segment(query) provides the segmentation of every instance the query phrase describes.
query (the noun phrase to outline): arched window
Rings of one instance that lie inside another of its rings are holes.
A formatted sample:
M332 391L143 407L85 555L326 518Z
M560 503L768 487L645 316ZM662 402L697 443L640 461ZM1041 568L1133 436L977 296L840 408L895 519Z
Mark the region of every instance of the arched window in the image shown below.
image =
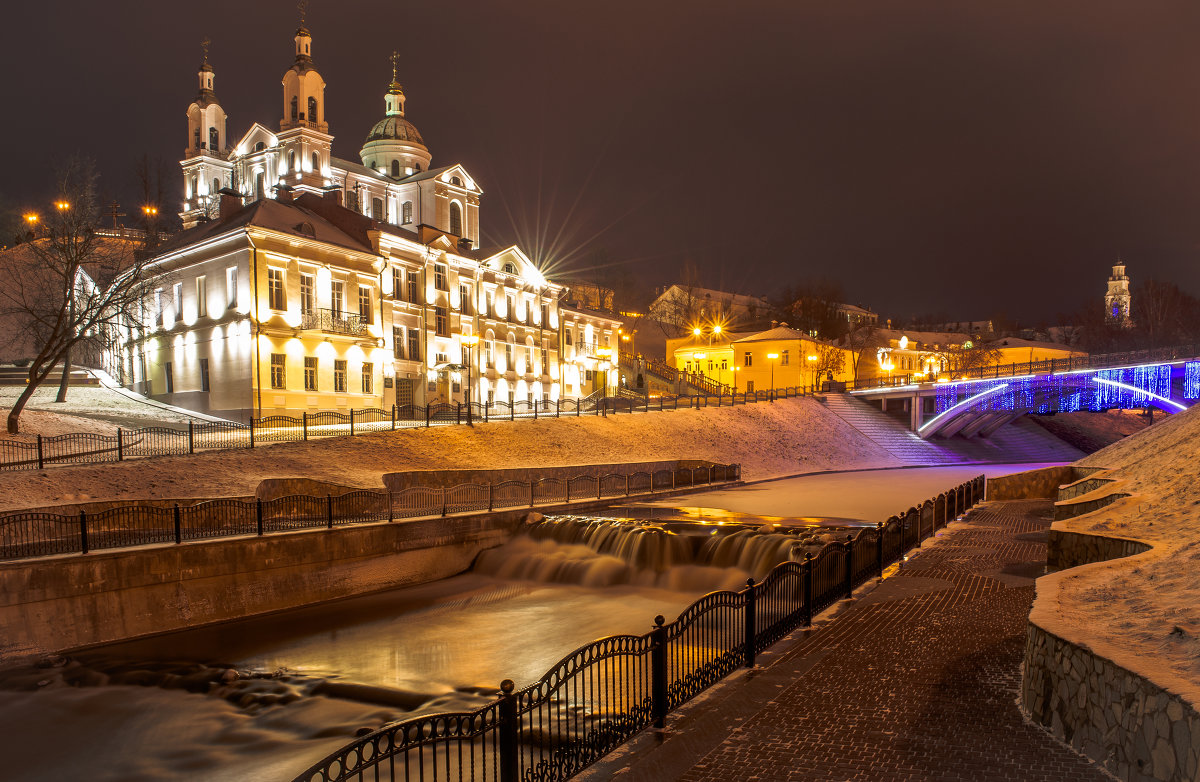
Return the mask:
M372 198L372 212L371 217L377 219L383 219L383 201L379 198Z
M453 185L461 187L463 183L459 177L455 176L451 178L450 183Z
M391 176L394 178L400 178L400 163L398 159L393 159L391 163Z
M513 263L509 262L505 264L503 270L505 273L512 274L516 274L516 267Z
M209 150L218 151L220 146L219 143L219 135L218 130L214 127L209 127Z
M320 158L319 153L314 151L311 156L312 170L315 174L320 172Z
M413 220L413 201L404 201L402 207L402 224L410 224Z
M462 236L462 213L461 206L456 202L450 203L450 218L449 233L455 236Z
M254 151L261 151L265 149L265 143L261 141L255 143Z
M296 155L294 150L289 150L288 155L288 172L296 172Z
M308 119L314 123L318 122L318 105L315 97L308 97Z
M290 103L290 115L293 122L298 119L298 98L295 96L293 96Z

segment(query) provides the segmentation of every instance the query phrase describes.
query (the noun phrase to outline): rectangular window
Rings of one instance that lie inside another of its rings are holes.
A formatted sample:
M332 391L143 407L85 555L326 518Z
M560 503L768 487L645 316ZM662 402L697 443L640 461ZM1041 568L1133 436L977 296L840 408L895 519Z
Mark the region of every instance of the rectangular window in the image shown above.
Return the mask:
M359 314L363 323L370 324L373 322L372 316L371 297L371 289L366 286L359 286Z
M171 362L165 362L164 367L166 391L168 393L173 393L173 368Z
M488 317L489 309L488 300L489 302L488 296L485 292L480 299L480 309L479 314L484 317Z
M235 309L238 304L238 271L237 267L228 267L226 270L226 288L228 308Z
M421 358L421 351L420 347L421 333L419 329L409 329L408 334L408 359L414 361L419 361Z
M534 361L534 350L531 346L526 348L525 365L525 373L533 373Z
M549 324L548 317L548 303L542 303L540 307L540 326L543 328L547 328Z
M447 267L443 264L434 264L434 281L436 290L448 291L447 274Z
M752 366L752 353L749 351L744 352L744 357L743 366L748 367Z
M175 320L180 320L182 311L182 283L174 283L172 290L172 300Z
M435 332L438 336L449 337L448 316L447 311L445 307L437 306L435 309Z
M405 201L402 206L402 224L411 224L413 220L413 201Z
M452 393L456 394L461 392L461 379L452 379Z
M541 371L543 375L547 375L549 366L549 351L542 348L541 353Z
M747 382L746 392L753 393L756 388L753 380Z
M318 390L318 357L304 357L304 377L305 391L314 392Z
M489 340L485 344L486 364L487 368L494 368L495 364L494 353L494 341Z
M201 386L201 392L208 392L211 390L210 385L209 362L209 358L200 358L199 363Z
M394 299L401 299L403 295L403 270L399 267L393 267L392 272L393 290L392 294Z
M404 346L403 329L400 327L392 327L393 345L393 353L395 359L404 359Z
M275 268L268 268L268 291L269 307L273 310L284 310L286 307L286 303L284 287L284 270Z
M513 357L513 347L512 343L505 343L506 371L515 371L515 367Z
M464 284L460 284L459 288L460 298L460 310L465 315L469 315L471 311L470 306L470 294L469 287Z
M272 353L270 357L271 363L271 371L270 375L271 381L271 387L274 389L282 389L286 387L285 368L285 354Z
M163 289L155 289L155 298L156 324L160 327L164 326L165 322L165 311L163 299Z
M789 366L789 350L783 350L781 353L781 366Z
M726 359L722 359L721 362L720 366L721 370L728 370L728 362Z
M413 271L410 270L407 275L407 301L414 303L418 303L418 283L417 274Z
M197 317L207 317L206 276L200 276L196 278L196 292L197 302L196 307L197 313Z
M338 393L345 393L347 380L347 360L334 360L334 391Z
M316 310L315 287L315 277L311 274L301 273L300 278L301 314L304 315L312 314Z
M342 317L344 305L344 282L340 280L331 280L331 310L334 317Z
M363 362L361 372L362 394L373 394L373 362Z
M506 318L511 321L514 320L516 315L514 299L512 295L506 295L505 299L506 303Z
M567 329L565 332L565 337L566 345L571 346L573 343L573 335L571 330Z

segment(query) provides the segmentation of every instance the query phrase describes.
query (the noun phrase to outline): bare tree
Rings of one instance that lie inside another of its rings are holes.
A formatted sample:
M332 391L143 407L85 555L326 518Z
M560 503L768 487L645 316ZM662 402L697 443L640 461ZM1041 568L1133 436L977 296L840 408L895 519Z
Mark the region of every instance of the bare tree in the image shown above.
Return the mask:
M75 157L60 170L57 183L58 199L42 221L38 237L11 251L0 269L0 317L8 330L8 339L28 341L37 352L29 367L28 383L8 414L7 432L17 434L21 413L35 391L60 363L65 378L70 370L73 352L82 348L103 349L111 344L119 330L139 328L147 292L142 273L144 254L136 253L137 245L128 241L96 235L101 214L96 193L96 173L90 161ZM66 401L63 382L58 401Z
M858 381L861 359L867 354L884 345L886 341L880 333L876 325L870 322L862 321L852 325L850 330L845 336L844 340L847 348L850 352L853 376L854 380Z
M1003 353L994 343L967 341L960 344L948 344L930 354L939 359L942 366L951 374L968 372L972 370L995 365Z
M698 325L702 303L699 294L698 274L694 265L689 263L683 267L679 283L669 287L650 307L648 313L649 318L656 322L667 338L683 337Z
M836 345L824 343L815 343L813 356L815 354L817 360L809 362L805 356L806 364L811 364L814 373L812 386L819 386L819 380L822 376L836 374L842 372L845 366L846 356L846 350Z

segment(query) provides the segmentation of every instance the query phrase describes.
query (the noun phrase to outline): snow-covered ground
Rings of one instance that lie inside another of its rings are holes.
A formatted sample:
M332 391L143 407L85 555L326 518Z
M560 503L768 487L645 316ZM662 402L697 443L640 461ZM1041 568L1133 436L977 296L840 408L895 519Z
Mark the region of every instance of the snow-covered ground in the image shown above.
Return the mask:
M1079 461L1083 465L1112 468L1107 476L1123 482L1115 490L1133 495L1099 511L1055 524L1055 528L1137 539L1153 544L1153 550L1137 556L1074 569L1050 576L1047 586L1041 586L1031 619L1046 629L1083 645L1192 702L1200 705L1200 406L1171 417Z
M69 389L66 403L55 403L58 390L56 382L37 387L21 417L21 432L15 439L35 439L36 435L51 436L70 433L91 433L114 434L118 426L129 428L187 422L187 416L137 401L100 386L73 386ZM0 387L0 407L6 417L24 387Z
M127 461L122 463L0 473L0 510L109 499L212 497L250 495L261 480L274 477L304 477L358 487L382 487L383 473L408 470L459 468L507 468L678 459L702 459L743 465L743 478L750 480L828 469L899 466L896 459L813 399L793 399L743 406L597 417L507 421L467 426L434 427L275 445L261 448Z

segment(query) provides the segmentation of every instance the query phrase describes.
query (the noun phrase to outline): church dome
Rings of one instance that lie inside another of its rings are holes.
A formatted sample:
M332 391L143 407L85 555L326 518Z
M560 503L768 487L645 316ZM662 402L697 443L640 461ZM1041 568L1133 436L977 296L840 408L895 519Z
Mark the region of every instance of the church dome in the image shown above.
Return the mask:
M424 147L423 139L414 125L402 116L392 115L383 118L373 126L366 139L366 144L375 141L392 140L405 142Z

